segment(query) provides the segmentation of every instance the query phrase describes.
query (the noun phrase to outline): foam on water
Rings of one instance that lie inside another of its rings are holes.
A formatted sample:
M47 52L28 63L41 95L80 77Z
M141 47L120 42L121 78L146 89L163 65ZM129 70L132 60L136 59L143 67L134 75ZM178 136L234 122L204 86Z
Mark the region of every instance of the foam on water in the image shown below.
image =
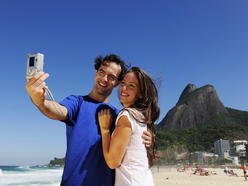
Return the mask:
M36 186L40 185L53 186L57 185L56 186L60 185L61 178L63 170L62 168L54 168L34 167L24 166L21 166L17 167L0 167L0 185L3 186L10 186L8 185L16 186L14 185L23 186Z
M25 169L29 169L31 167L29 166L20 166L16 168Z

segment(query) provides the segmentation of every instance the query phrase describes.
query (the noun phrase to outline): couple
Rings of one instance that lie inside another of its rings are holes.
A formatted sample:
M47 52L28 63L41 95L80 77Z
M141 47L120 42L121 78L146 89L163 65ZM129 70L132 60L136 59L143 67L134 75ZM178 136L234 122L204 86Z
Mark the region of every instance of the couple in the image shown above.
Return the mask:
M87 96L79 96L71 95L58 104L64 116L60 115L54 107L52 101L46 100L45 81L50 75L40 72L27 82L26 88L33 102L43 114L52 119L58 120L66 122L67 148L64 171L62 178L61 185L92 185L96 186L129 185L154 185L151 173L149 169L155 156L156 146L154 138L155 134L154 122L158 119L160 111L158 104L158 97L157 90L153 82L146 72L135 66L127 71L125 62L116 55L112 54L103 58L100 56L95 59L95 81L93 89ZM113 88L119 86L119 98L124 108L120 111L107 103ZM148 128L151 132L146 132ZM143 131L145 135L142 135Z

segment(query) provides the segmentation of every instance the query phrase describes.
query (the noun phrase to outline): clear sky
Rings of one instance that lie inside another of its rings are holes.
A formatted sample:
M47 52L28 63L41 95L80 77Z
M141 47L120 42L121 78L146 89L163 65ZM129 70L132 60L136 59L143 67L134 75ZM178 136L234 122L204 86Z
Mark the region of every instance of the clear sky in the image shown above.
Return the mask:
M33 105L25 88L26 82L26 71L27 53L44 53L44 71L51 75L46 82L56 101L60 101L71 94L82 95L88 94L93 87L94 79L94 60L97 55L103 55L114 53L133 66L141 67L153 77L161 76L163 81L159 91L161 112L160 121L177 102L184 88L190 83L195 84L198 88L209 84L214 86L220 99L225 106L239 110L248 111L248 88L247 84L248 56L248 0L242 0L136 0L58 0L0 0L0 36L1 88L0 95L1 99L0 116L0 165L40 165L45 164L55 157L61 158L65 156L66 146L65 126L62 122L51 120L41 114L37 108ZM116 88L110 98L110 103L121 109Z

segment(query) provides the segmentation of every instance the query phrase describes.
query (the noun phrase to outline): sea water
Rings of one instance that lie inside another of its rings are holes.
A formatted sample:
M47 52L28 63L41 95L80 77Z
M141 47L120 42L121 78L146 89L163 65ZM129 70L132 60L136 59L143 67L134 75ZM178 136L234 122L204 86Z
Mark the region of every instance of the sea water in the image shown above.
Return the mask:
M0 166L0 186L36 186L40 185L53 186L59 186L60 184L61 179L63 170L63 168L51 167L44 167L24 166Z

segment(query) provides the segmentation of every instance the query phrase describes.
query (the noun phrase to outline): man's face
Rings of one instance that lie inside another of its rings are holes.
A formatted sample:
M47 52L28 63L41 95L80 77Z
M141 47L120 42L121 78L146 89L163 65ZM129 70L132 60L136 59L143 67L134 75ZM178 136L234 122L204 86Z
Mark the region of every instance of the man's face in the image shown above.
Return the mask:
M95 83L94 87L97 93L104 96L109 96L112 92L113 88L117 86L118 84L118 77L121 71L121 66L116 64L117 63L110 62L106 62L105 65L101 65L98 70L95 74Z

